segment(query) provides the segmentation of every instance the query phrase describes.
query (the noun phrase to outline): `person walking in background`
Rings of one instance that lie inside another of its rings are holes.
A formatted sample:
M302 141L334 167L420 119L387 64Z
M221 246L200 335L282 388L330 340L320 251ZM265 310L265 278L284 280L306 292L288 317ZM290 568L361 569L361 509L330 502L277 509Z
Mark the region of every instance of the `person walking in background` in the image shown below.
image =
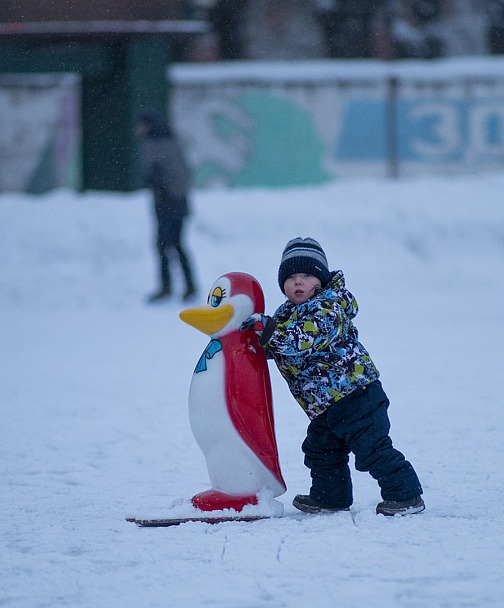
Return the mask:
M137 115L136 132L141 141L141 154L146 186L153 192L155 214L157 222L157 248L159 256L161 286L160 290L148 297L148 301L153 302L168 298L172 293L172 286L170 264L173 253L177 254L184 277L186 286L182 299L187 300L196 293L191 262L182 242L182 235L185 220L189 214L188 196L191 182L191 171L182 149L166 118L157 112L150 110L143 110Z

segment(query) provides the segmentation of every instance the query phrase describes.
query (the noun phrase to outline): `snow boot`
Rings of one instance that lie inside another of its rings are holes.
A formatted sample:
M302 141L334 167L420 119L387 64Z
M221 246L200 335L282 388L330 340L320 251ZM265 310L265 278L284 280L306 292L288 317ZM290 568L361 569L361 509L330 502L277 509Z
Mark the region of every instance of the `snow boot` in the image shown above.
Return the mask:
M195 288L193 287L188 287L183 295L183 301L186 302L190 300L194 297L195 297L197 293Z
M332 512L345 511L349 511L349 507L343 507L328 506L318 503L314 500L308 495L296 495L292 503L296 508L304 512L309 513Z
M153 303L164 300L170 297L171 293L170 291L163 289L147 297L147 302L152 303Z
M425 508L424 502L420 496L411 499L400 501L384 501L379 503L376 508L376 513L385 515L386 516L413 514L422 512Z

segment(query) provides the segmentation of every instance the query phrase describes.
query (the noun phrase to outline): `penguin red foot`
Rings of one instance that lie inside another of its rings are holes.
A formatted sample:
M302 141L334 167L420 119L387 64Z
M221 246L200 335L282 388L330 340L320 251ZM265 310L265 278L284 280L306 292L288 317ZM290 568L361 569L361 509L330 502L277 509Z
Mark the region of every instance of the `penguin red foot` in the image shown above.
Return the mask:
M202 511L211 511L228 509L232 509L239 512L247 505L256 505L258 500L256 495L242 496L233 495L213 489L199 493L192 497L191 501L194 507L199 509Z

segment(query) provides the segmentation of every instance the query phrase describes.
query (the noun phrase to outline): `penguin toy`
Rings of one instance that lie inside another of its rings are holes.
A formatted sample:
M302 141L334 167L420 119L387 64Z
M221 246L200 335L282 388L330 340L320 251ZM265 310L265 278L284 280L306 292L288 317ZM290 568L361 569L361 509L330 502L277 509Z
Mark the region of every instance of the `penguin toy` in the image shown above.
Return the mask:
M212 488L191 497L193 506L203 511L230 509L241 511L245 505L258 504L258 494L263 490L270 490L275 498L284 493L286 487L280 468L274 429L271 386L266 358L254 331L239 332L238 329L243 321L255 312L264 313L264 296L259 282L247 273L231 272L219 277L210 288L207 305L183 310L179 317L185 322L208 335L211 339L194 370L189 393L189 420L194 437L205 457Z

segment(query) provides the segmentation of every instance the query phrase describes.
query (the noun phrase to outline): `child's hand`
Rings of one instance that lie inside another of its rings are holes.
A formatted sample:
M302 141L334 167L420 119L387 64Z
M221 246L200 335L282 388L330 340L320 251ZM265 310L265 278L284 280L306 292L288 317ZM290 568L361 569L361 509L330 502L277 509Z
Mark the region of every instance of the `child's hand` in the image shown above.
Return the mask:
M266 315L259 313L254 313L244 321L242 323L238 330L240 332L248 330L256 331L254 332L260 337L262 333L267 324L267 323L270 318Z

